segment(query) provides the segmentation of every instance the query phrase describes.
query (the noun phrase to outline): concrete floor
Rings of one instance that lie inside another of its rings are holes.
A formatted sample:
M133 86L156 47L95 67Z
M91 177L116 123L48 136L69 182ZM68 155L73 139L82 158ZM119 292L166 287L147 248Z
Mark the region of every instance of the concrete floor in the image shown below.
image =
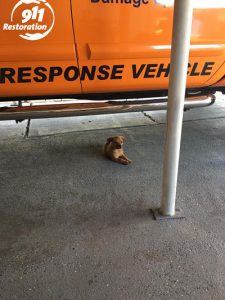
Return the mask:
M162 162L165 124L165 113L161 112L95 117L32 121L28 138L24 138L26 121L17 127L11 122L0 122L0 300L26 299L99 300L140 300L150 299L169 300L184 299L225 300L225 295L225 166L225 101L219 100L214 107L193 110L186 113L183 131L177 200L177 206L184 211L187 219L158 222L154 221L148 209L159 206L160 200L162 173ZM122 134L128 138L124 149L128 157L134 161L130 166L124 166L111 162L102 156L102 146L108 136Z

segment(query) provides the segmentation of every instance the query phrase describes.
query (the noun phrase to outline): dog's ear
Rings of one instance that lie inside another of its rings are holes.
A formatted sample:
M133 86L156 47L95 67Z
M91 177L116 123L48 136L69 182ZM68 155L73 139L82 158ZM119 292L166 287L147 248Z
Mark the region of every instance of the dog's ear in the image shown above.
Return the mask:
M124 136L120 136L120 138L124 141L122 142L126 141L126 138Z
M113 137L109 137L107 140L108 143L112 142L114 138Z

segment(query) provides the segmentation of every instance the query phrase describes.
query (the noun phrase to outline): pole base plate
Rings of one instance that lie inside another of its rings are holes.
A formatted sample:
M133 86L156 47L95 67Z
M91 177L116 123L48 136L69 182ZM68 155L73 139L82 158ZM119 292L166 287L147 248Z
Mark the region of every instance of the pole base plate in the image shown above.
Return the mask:
M185 217L182 210L178 209L175 209L175 214L174 216L166 215L162 215L160 211L160 209L150 209L151 213L152 213L155 220L158 221L167 220L180 219L184 219Z

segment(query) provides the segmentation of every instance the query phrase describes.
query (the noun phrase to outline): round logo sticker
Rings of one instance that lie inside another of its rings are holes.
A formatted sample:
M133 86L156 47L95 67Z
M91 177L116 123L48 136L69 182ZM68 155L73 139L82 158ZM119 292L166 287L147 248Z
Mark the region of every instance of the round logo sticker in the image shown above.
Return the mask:
M55 17L53 9L49 3L45 0L21 0L16 3L13 9L11 15L11 21L12 25L4 24L4 30L15 30L20 32L19 36L24 39L34 41L42 39L48 35L52 30L54 26L55 21Z

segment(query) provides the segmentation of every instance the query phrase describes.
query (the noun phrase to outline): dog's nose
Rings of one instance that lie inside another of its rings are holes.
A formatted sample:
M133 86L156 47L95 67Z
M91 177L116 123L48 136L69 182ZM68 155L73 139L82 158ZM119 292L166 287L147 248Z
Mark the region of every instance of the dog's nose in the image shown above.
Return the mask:
M117 149L121 149L122 147L122 146L118 144L117 147Z

